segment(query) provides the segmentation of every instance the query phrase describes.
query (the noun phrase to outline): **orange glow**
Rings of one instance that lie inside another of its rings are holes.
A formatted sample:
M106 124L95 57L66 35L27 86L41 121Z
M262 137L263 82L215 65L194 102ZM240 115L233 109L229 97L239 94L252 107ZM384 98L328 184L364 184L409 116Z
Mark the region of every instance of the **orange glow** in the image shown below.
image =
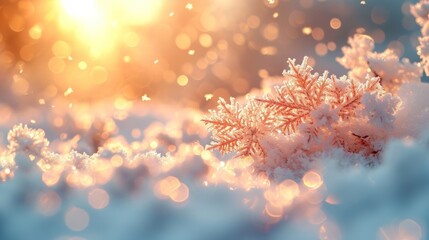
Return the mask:
M297 183L291 180L287 179L278 186L280 191L280 193L284 199L292 199L299 195L300 192L299 187Z
M142 25L151 22L156 19L162 6L162 2L159 0L111 0L105 2L111 2L112 7L118 8L113 15L117 17L122 22L132 25Z
M104 52L108 50L119 42L119 37L123 35L124 30L126 30L127 26L144 25L156 20L162 6L161 0L69 0L59 0L60 7L59 18L59 24L62 29L68 32L73 33L84 43L95 48L94 51L99 51ZM36 38L38 34L37 28L33 34ZM131 45L135 46L135 39L132 39Z
M105 11L101 8L96 0L61 0L60 2L63 9L62 17L60 20L60 25L63 29L67 30L72 29L79 29L79 36L84 38L80 40L87 41L93 39L97 42L97 38L101 38L102 36L107 34L106 18Z
M188 35L181 33L183 34L179 34L176 38L175 41L178 48L183 50L188 49L191 45L191 39Z
M183 202L187 200L189 196L189 189L186 185L182 183L179 188L170 195L170 198L175 202L179 203Z
M124 161L123 158L119 155L115 155L111 158L110 162L111 161L112 166L117 167L123 166L122 165Z
M168 196L178 189L179 188L181 184L179 180L176 177L170 176L158 182L155 187L156 192L164 196Z
M36 25L32 27L29 31L29 35L31 38L36 40L41 38L43 32L42 28L38 25Z
M320 187L323 183L323 181L320 175L317 173L313 171L310 171L306 173L303 178L304 185L310 188L315 189Z
M59 174L52 172L46 171L48 172L44 172L42 176L42 181L48 186L52 186L56 184L59 180Z
M189 80L187 76L183 75L181 75L177 78L177 82L179 86L185 86L187 85Z
M282 207L275 206L270 204L266 204L265 209L266 214L271 217L274 218L279 218L283 216L284 211Z
M56 41L52 47L52 51L55 56L61 58L65 58L70 56L71 54L71 48L68 43L67 43L63 41Z
M180 182L180 180L173 176L168 176L155 184L154 189L155 194L160 198L164 199L165 198L169 198L173 201L177 203L181 203L187 200L189 196L189 188L185 184Z
M61 0L61 3L66 13L73 17L77 19L85 20L89 20L90 21L96 19L100 14L97 6L97 2L94 0Z
M336 30L340 28L341 28L342 23L340 19L336 18L332 18L330 22L330 24L331 28Z

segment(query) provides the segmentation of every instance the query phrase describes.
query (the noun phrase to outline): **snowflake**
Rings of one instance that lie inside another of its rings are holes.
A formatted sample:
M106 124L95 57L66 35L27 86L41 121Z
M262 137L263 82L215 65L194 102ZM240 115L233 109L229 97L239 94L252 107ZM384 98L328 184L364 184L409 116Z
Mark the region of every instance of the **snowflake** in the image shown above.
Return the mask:
M213 134L213 141L208 149L218 149L222 153L237 152L237 157L250 155L258 157L264 157L265 155L261 142L261 138L271 130L267 127L273 123L273 116L268 108L253 98L248 97L246 104L242 108L240 104L232 97L229 104L221 97L218 102L218 111L210 111L210 116L203 120L206 124Z
M304 122L315 124L319 115L311 113L318 110L320 107L325 108L329 105L331 113L338 113L341 119L346 119L355 115L355 110L361 103L361 98L364 93L374 91L380 88L378 78L374 78L368 77L366 83L361 83L344 77L338 78L333 75L329 77L326 71L321 77L317 73L313 74L312 69L307 63L308 58L305 57L301 65L296 65L295 60L289 59L289 64L290 70L284 73L285 79L282 85L275 87L272 94L257 100L267 105L266 106L280 117L280 129L286 134L294 133L299 125ZM323 118L324 122L327 119Z

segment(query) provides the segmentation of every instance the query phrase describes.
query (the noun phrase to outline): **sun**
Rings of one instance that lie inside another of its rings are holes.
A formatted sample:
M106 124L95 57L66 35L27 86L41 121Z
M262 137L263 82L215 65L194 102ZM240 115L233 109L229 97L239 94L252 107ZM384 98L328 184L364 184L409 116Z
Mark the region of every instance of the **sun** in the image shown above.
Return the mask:
M79 39L91 45L105 45L111 47L117 36L127 28L149 24L157 20L162 6L162 1L158 0L59 0L59 21L60 27L64 30L74 34Z
M111 4L116 9L111 9L114 16L120 22L125 24L134 25L142 25L150 23L156 20L159 16L160 11L162 7L162 0L110 0Z
M90 24L103 20L106 21L117 21L124 24L135 25L143 25L154 21L158 17L162 4L162 0L60 0L60 4L63 9L65 14L79 22Z
M64 12L72 18L79 21L86 22L90 23L97 19L101 17L102 13L102 9L101 9L96 0L60 0L61 4L63 8Z

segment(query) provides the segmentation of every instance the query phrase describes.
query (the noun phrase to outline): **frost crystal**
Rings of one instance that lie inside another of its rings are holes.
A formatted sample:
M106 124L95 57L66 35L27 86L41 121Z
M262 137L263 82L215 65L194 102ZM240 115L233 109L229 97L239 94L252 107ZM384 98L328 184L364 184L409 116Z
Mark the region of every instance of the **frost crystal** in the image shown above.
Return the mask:
M267 128L273 123L273 117L269 110L264 105L252 98L248 98L247 102L242 108L234 98L231 98L229 105L222 97L218 102L218 111L210 111L211 115L203 120L207 125L209 129L213 132L213 142L209 149L218 149L223 153L228 153L236 150L238 156L246 156L250 155L264 157L265 153L261 143L261 137L271 131Z
M411 12L414 16L416 18L416 22L422 27L421 31L422 35L419 39L419 45L417 48L417 52L421 59L421 64L426 74L429 75L429 16L429 1L425 0L421 0L421 1L411 6Z
M376 126L381 129L385 128L392 129L395 120L394 115L397 109L400 102L399 98L395 97L391 94L386 94L382 96L375 94L370 94L368 93L363 96L362 101L363 105L365 106L364 110L364 114L368 116L370 123Z
M269 172L273 175L279 175L278 167L289 169L296 173L308 168L310 163L324 151L335 148L341 148L347 152L373 155L378 153L385 139L384 130L391 129L400 100L391 94L385 92L379 82L379 78L366 75L365 80L358 81L345 77L329 76L327 71L323 75L315 74L305 58L301 64L296 64L294 59L289 59L289 70L285 71L282 84L276 78L274 83L265 85L272 86L271 92L263 96L247 97L247 101L242 106L232 97L230 105L220 98L217 111L210 110L210 114L204 121L212 133L213 142L208 149L216 149L223 153L236 152L238 157L251 156L256 160L254 166L263 171ZM379 130L373 129L380 126Z
M32 155L36 157L39 157L45 153L49 144L49 143L45 138L45 134L43 130L39 129L31 129L24 125L21 124L14 127L9 133L7 137L9 143L8 147L11 152L19 152L21 151Z
M422 71L418 64L412 63L406 58L400 60L398 55L392 49L387 49L381 53L373 52L374 48L374 43L373 39L365 35L357 34L348 40L350 46L344 47L342 49L344 56L336 60L346 68L350 70L348 74L350 78L359 80L364 82L367 74L373 77L380 77L380 83L388 91L396 92L401 84L411 82L420 82Z
M78 152L74 150L64 153L51 152L48 148L49 142L45 137L45 132L40 129L34 129L30 128L25 125L20 124L13 127L8 136L9 143L7 150L0 151L0 180L4 181L13 176L15 169L21 164L27 164L22 162L17 162L17 153L22 153L31 160L33 160L43 173L46 173L44 180L47 185L55 184L58 180L59 176L63 174L67 176L67 181L71 186L78 187L88 187L99 183L97 179L101 179L101 184L106 180L106 176L119 166L134 168L140 165L145 166L150 170L159 174L168 171L174 167L177 162L168 154L164 157L159 154L151 152L133 151L130 146L126 146L117 142L113 143L108 142L101 146L96 153L90 154Z
M282 85L275 87L273 94L258 100L264 103L278 115L280 116L280 127L284 133L291 133L295 132L297 126L303 122L315 123L315 119L311 118L313 111L317 110L321 106L326 109L326 106L329 106L330 111L337 114L344 119L354 116L355 110L360 103L360 99L365 92L370 92L379 89L378 78L367 78L366 83L360 83L343 77L339 79L335 76L328 77L327 71L321 76L312 73L312 68L307 65L307 58L305 58L301 65L295 65L295 60L289 60L289 64L290 70L284 73L285 79Z

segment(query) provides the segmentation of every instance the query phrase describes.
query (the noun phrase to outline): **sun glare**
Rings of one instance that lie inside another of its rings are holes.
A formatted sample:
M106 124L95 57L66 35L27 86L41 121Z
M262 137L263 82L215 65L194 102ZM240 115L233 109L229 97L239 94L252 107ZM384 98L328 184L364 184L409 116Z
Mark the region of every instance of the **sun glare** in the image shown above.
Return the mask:
M143 25L154 21L158 16L161 9L162 5L160 0L111 0L111 5L116 7L117 10L112 9L115 17L120 22L131 25Z
M63 7L65 12L71 17L76 19L77 20L84 22L88 21L91 22L95 19L99 18L101 14L101 10L97 5L97 1L95 0L61 0L61 3Z
M77 38L91 46L96 46L99 48L103 48L111 47L118 37L118 35L128 27L147 24L156 20L161 8L161 1L157 0L60 0L60 7L59 22L62 29L69 32L74 33Z

